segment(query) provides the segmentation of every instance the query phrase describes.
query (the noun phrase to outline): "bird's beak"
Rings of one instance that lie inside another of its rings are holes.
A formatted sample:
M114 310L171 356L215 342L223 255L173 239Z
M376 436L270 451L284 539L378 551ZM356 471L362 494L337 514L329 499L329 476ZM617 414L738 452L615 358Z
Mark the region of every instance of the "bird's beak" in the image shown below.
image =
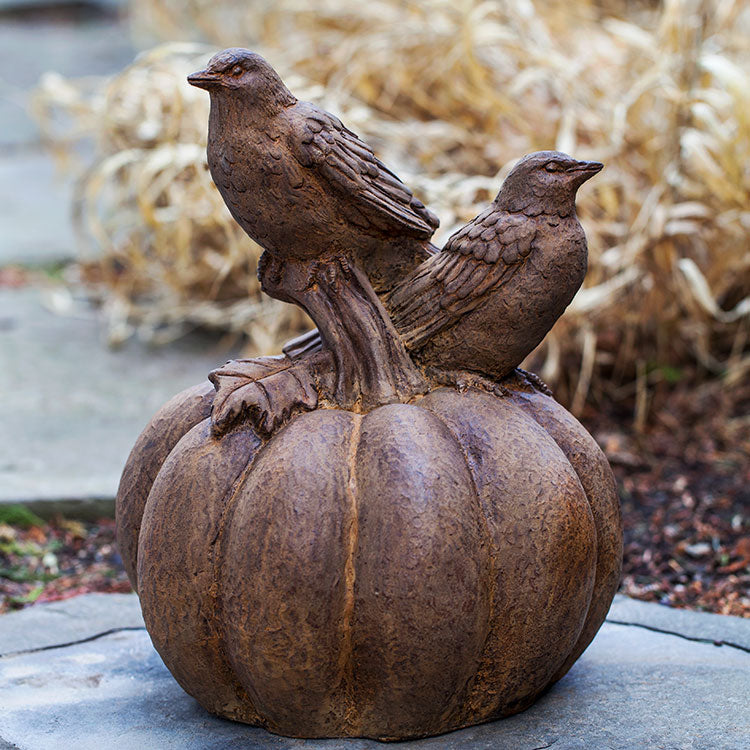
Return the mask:
M603 163L594 161L578 161L566 169L567 172L572 173L586 173L590 176L592 176L600 171L604 167Z
M208 90L220 83L220 76L206 69L188 75L187 79L188 83L199 88Z
M566 173L570 174L572 178L572 183L577 187L601 171L604 165L600 162L592 161L578 161L566 169Z

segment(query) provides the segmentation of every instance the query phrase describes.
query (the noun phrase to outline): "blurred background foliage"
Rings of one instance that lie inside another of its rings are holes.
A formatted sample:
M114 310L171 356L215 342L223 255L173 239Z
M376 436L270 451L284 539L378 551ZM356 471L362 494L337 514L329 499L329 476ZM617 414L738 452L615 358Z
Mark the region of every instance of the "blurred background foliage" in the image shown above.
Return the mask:
M744 0L666 0L659 2L616 0L371 0L363 4L336 0L133 0L130 10L135 38L150 49L112 80L67 80L50 73L41 81L33 105L50 147L61 160L71 160L81 139L94 137L97 151L78 179L74 215L82 246L79 274L106 310L112 344L136 334L153 341L167 341L196 326L210 326L247 336L247 353L270 353L308 324L301 311L263 296L254 273L260 251L231 220L204 164L208 97L184 82L219 47L246 45L265 55L298 97L312 100L335 113L364 138L441 218L438 245L493 198L512 163L527 151L550 148L604 161L607 168L579 193L579 214L589 237L590 265L585 285L561 321L529 361L574 411L607 400L628 400L638 425L644 423L654 389L719 379L723 387L742 389L750 372L750 5Z

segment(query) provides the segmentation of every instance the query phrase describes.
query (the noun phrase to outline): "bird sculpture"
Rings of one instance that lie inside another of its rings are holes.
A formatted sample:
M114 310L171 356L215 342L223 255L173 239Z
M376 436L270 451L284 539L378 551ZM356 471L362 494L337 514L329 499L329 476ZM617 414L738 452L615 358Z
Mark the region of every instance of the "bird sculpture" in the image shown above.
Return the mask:
M449 238L443 249L406 276L385 296L385 305L408 350L417 361L445 377L450 373L459 373L464 383L471 380L466 371L499 380L511 373L541 341L572 300L584 280L587 266L587 246L584 231L576 216L575 201L578 188L603 168L601 162L577 160L558 151L541 151L524 156L511 170L492 204Z
M298 101L266 60L251 51L232 47L212 57L206 69L188 76L188 82L209 92L211 101L207 155L212 177L236 222L265 250L257 268L263 289L273 297L302 306L319 327L284 346L284 357L248 361L212 375L215 384L225 383L228 394L249 381L255 388L241 388L242 397L227 397L224 417L213 421L230 423L240 404L262 431L271 432L297 408L315 408L320 398L337 406L365 410L384 403L409 400L438 382L498 391L501 382L536 347L568 305L582 283L587 265L587 244L574 207L577 189L603 167L600 162L580 161L557 151L540 151L524 157L513 167L492 204L449 238L442 251L429 242L439 221L341 120L308 102Z
M297 100L270 65L261 56L245 49L229 48L212 57L205 70L190 75L187 82L210 92L210 111L207 155L211 175L234 219L265 251L258 268L263 289L272 296L301 305L317 323L324 346L332 352L338 378L331 399L344 406L368 399L372 404L402 400L425 388L424 381L407 354L375 292L386 293L395 282L436 251L429 241L439 222L388 167L374 156L373 150L331 114L310 103Z

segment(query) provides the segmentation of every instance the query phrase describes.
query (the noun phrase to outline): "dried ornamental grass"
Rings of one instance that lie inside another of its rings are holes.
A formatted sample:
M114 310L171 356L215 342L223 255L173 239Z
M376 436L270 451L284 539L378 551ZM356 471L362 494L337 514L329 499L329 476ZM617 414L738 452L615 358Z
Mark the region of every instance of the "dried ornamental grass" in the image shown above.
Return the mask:
M494 195L513 161L524 152L551 147L605 161L608 168L580 193L579 210L590 241L590 268L585 287L533 360L575 410L608 382L636 391L640 418L646 412L649 383L679 375L677 368L694 361L708 373L724 373L731 383L750 373L747 337L750 309L750 9L742 0L669 0L657 6L610 3L509 0L504 3L376 0L365 4L326 0L312 6L299 0L203 3L196 0L136 0L135 24L163 29L166 35L193 35L220 47L241 43L263 52L296 92L342 115L443 219L438 240L469 219ZM183 85L184 74L201 62L197 48L169 45L146 56L88 101L108 167L100 162L85 182L80 211L107 252L97 269L130 247L126 270L103 275L131 319L178 322L202 309L204 321L253 332L258 324L235 295L249 294L260 313L253 263L257 253L230 222L201 162L206 118L206 96ZM108 186L119 196L104 213L94 206ZM143 123L164 119L156 135L138 136ZM295 327L284 322L272 330L281 338ZM48 105L56 100L53 85L40 95Z

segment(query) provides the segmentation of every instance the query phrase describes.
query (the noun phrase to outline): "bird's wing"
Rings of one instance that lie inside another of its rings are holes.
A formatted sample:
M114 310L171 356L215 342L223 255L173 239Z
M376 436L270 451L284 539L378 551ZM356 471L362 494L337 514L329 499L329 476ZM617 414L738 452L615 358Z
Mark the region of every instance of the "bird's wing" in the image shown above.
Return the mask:
M300 102L294 107L292 147L295 157L302 166L314 170L335 189L350 199L346 217L360 227L377 229L388 232L396 231L407 236L430 238L439 224L438 218L416 199L406 185L376 157L370 148L334 116L308 103Z
M397 286L388 297L386 304L395 325L408 347L417 348L429 338L478 307L488 293L493 292L511 279L534 249L537 229L527 216L499 211L493 205L451 236L442 251L425 262Z

